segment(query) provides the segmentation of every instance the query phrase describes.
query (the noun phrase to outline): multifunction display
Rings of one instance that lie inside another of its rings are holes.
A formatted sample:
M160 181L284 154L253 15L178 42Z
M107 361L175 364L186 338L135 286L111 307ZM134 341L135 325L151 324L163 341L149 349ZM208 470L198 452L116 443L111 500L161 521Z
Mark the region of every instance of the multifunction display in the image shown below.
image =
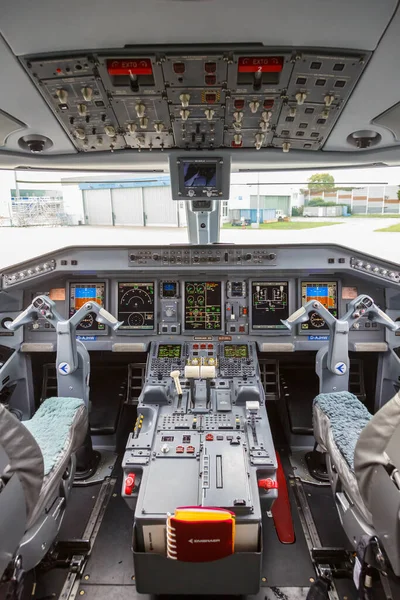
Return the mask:
M160 344L158 348L158 353L157 358L164 359L175 359L173 358L179 359L181 356L181 344Z
M154 330L154 282L147 283L133 282L123 282L118 284L118 320L123 322L120 328L122 330Z
M252 322L252 327L255 330L272 329L285 329L285 326L280 321L289 318L289 302L288 281L253 281L251 286L252 296L251 310Z
M217 171L217 166L215 162L211 163L203 162L184 162L184 185L186 188L191 187L216 187Z
M224 344L224 358L230 358L235 359L248 358L248 348L247 344Z
M177 298L178 296L178 282L176 281L162 281L161 283L160 290L160 294L162 298Z
M331 314L336 317L338 316L338 286L337 282L307 282L303 281L301 285L302 306L311 300L316 300L321 303L324 307L328 309ZM320 315L315 312L310 313L309 321L301 324L301 330L314 330L327 328L325 321Z
M185 330L222 330L221 309L221 282L185 282Z
M84 283L71 283L69 290L69 317L72 317L86 302L95 302L104 308L105 288L105 282ZM96 321L96 314L91 312L86 315L77 328L77 331L105 331L105 325Z

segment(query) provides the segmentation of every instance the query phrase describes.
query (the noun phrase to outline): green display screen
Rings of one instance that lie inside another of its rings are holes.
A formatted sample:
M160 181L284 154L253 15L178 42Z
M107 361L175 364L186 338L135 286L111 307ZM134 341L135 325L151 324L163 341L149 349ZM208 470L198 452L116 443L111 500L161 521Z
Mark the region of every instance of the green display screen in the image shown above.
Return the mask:
M181 356L181 345L179 344L161 344L163 345L159 345L158 352L158 358L162 358L160 359L167 358L174 358L179 359Z
M224 357L227 358L248 358L248 348L247 344L230 344L224 346Z

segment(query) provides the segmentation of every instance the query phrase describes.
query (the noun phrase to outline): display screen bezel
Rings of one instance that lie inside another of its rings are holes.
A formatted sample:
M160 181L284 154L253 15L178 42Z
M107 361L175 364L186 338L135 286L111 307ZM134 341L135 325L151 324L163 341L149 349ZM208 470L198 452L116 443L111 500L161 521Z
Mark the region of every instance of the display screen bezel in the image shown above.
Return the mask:
M342 288L341 281L334 278L300 278L298 281L298 285L299 307L303 306L302 295L302 288L303 284L310 284L315 283L324 284L335 283L337 287L337 318L340 318L340 308L341 294ZM302 329L302 324L298 324L298 333L301 335L307 335L318 336L320 333L324 335L329 332L329 328L325 327L314 329Z
M75 285L84 285L88 283L93 286L104 285L104 297L103 308L109 311L108 304L108 281L105 279L101 279L97 281L95 279L85 278L81 280L76 279L68 280L66 286L68 295L66 298L65 302L67 318L70 319L71 301L71 287ZM109 335L109 328L106 324L103 330L93 329L87 329L78 327L76 330L76 335L83 337L88 337Z
M254 278L249 280L248 289L250 330L251 333L263 335L269 334L274 335L291 335L291 332L283 326L259 328L261 327L254 327L253 320L252 300L253 284L257 282L269 283L273 284L286 283L288 292L288 317L293 311L294 284L291 278L278 278L274 279L270 278Z
M157 303L157 282L155 278L150 280L140 278L140 280L134 280L130 279L124 280L118 280L115 287L116 289L115 295L116 309L116 315L119 320L119 293L120 285L134 284L153 285L154 292L153 297L153 307L154 315L152 328L144 327L121 326L116 333L142 334L145 333L149 335L156 333L157 327L157 312L158 308Z
M201 334L206 334L210 336L214 334L219 334L224 332L225 322L225 313L224 308L225 304L225 281L221 280L213 279L209 278L207 282L219 283L221 292L221 329L186 329L186 317L185 313L186 299L186 283L197 282L202 281L206 281L205 278L202 279L198 277L192 278L185 277L181 284L182 312L182 331L189 333L194 336Z

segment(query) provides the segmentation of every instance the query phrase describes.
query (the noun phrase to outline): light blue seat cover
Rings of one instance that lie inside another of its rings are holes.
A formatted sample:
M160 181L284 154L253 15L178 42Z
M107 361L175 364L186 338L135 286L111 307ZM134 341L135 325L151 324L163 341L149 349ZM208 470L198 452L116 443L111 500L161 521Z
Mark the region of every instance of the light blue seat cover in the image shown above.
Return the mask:
M84 405L83 400L75 398L62 397L64 398L53 397L46 399L31 419L23 422L25 426L30 432L35 439L40 448L43 455L44 463L44 476L48 475L55 466L63 453L68 441L71 436L71 428L77 413L78 409Z
M336 444L352 471L354 471L354 457L355 447L361 432L371 419L372 416L362 402L354 395L348 392L337 392L318 395L314 400L314 405L318 406L322 412L326 414L330 420L333 437Z

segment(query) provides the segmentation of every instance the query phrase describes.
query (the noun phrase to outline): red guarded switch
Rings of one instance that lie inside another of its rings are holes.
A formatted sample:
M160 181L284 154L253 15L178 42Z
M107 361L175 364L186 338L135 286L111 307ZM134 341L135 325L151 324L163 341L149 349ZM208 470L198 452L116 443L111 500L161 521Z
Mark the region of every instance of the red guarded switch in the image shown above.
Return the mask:
M271 489L278 489L278 483L277 481L270 478L266 478L268 479L262 479L258 480L258 487L267 491Z
M131 495L135 486L135 482L136 476L134 473L129 473L125 480L125 495Z

